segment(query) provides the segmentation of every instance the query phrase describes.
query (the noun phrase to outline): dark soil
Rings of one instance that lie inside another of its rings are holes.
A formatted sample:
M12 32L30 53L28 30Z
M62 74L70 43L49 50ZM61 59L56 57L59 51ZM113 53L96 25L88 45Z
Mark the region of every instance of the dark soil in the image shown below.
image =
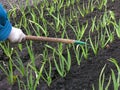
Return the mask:
M38 87L37 90L92 90L92 86L94 83L95 89L96 90L98 90L98 81L100 73L104 65L106 64L105 74L106 76L105 82L107 83L109 78L109 76L111 73L111 68L115 70L116 70L115 65L114 67L113 63L109 62L108 59L113 58L114 58L119 61L118 62L120 65L120 38L119 40L116 36L115 39L112 43L108 44L108 45L106 48L102 49L99 50L97 55L95 56L91 50L89 53L90 54L88 60L85 60L83 59L80 65L77 65L77 62L76 62L73 49L71 49L72 59L72 66L69 72L66 77L63 78L58 75L56 70L53 70L54 74L55 74L53 78L53 82L52 82L51 86L48 87L46 83L41 81L41 83ZM6 79L2 71L0 69L0 90L16 90L18 89L16 83L15 85L11 87L6 81ZM109 2L108 5L107 9L115 12L115 16L117 20L120 18L120 2L119 0L115 0L115 2L107 1ZM93 12L89 14L83 18L80 17L79 19L82 25L87 20L89 21L91 18L97 15L98 17L103 14L104 11L100 11L96 9L95 8L94 12ZM37 42L35 42L33 48L35 52L35 54L42 53L44 49L44 46L45 42L41 43ZM26 48L24 48L24 50L19 54L23 57L21 57L25 63L26 64L29 59L29 56ZM0 50L0 61L3 62L2 60L5 60L7 63L7 59L2 50ZM68 35L70 36L70 38L76 37L70 32L72 31L68 31ZM111 86L110 85L109 90L113 90L113 88L112 83ZM50 36L54 36L51 32L49 35ZM53 46L57 45L52 43L51 45ZM87 31L86 33L86 37L88 35ZM65 55L67 54L65 53L64 53ZM39 44L39 48L38 46ZM58 34L59 36L59 33ZM50 55L50 52L49 53ZM40 61L40 58L39 59Z

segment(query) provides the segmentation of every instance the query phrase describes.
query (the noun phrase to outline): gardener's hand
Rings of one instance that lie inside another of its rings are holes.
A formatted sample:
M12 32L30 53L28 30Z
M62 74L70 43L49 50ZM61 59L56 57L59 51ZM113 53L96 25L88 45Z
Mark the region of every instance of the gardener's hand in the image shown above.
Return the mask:
M12 28L12 29L8 38L10 41L11 42L13 43L20 42L24 39L25 39L25 35L26 36L22 31L23 30L13 27Z

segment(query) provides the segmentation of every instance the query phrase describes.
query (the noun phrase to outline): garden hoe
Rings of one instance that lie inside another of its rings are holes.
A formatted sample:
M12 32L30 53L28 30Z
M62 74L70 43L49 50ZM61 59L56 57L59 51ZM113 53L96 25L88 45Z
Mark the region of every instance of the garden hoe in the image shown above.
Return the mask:
M53 42L59 42L69 44L78 44L76 45L80 44L78 45L84 45L86 43L78 40L67 39L57 38L47 37L39 36L35 36L27 35L25 39L26 40L40 41L44 41Z

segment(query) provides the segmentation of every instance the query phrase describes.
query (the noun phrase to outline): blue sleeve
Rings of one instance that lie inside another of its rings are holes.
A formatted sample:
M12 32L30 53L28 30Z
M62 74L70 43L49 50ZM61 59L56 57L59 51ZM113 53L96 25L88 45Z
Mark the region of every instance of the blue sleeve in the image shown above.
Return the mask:
M3 7L1 3L0 5L0 41L3 41L7 39L11 31L12 27L12 26L7 16L7 13L5 9Z

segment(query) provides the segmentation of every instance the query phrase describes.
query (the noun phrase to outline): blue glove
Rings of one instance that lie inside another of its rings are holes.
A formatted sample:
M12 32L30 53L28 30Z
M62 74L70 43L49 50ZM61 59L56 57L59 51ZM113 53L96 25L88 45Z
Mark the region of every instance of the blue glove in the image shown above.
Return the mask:
M12 29L12 26L9 20L8 21L7 13L3 7L1 3L0 6L0 41L3 41L7 39Z

